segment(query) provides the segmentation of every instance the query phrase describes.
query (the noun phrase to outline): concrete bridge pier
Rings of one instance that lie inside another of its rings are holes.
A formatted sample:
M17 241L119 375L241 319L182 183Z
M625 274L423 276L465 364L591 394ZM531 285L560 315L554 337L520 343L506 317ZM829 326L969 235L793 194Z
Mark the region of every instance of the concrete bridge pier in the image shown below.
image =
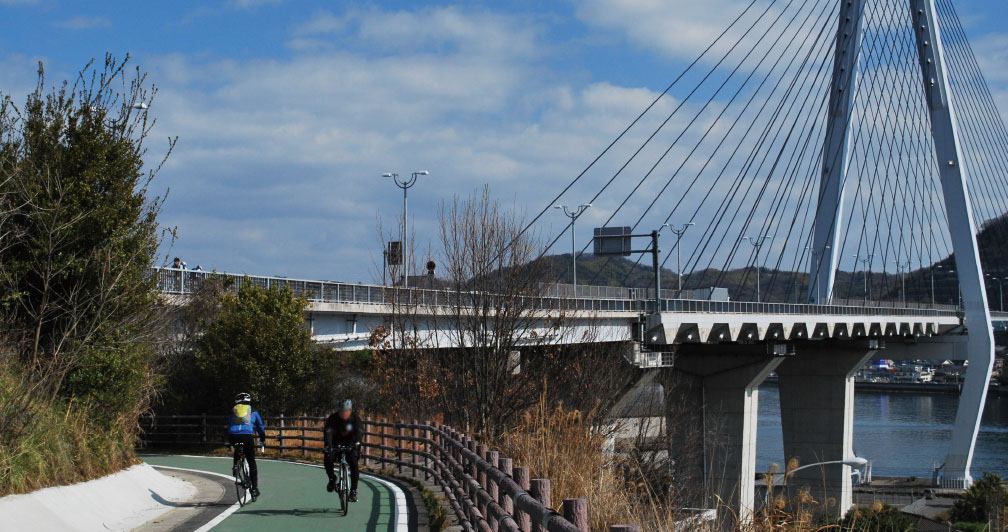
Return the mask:
M796 353L778 366L780 404L784 454L781 474L788 459L797 458L799 466L822 462L842 461L853 456L854 374L877 353L867 342L821 342L799 342L795 347ZM842 515L852 504L852 472L849 466L836 463L799 470L786 480L791 497L806 487L823 512L832 515Z
M767 353L767 345L679 345L676 350L674 367L662 371L661 381L664 389L666 424L670 455L675 462L672 484L683 493L685 505L720 509L719 519L732 522L736 514L745 522L752 514L754 504L758 387L784 359Z

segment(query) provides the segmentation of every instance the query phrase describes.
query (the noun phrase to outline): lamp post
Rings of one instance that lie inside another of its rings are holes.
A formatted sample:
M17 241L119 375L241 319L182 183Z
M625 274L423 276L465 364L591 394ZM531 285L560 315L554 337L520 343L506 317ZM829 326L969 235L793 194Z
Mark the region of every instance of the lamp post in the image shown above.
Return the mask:
M901 297L904 308L906 305L905 277L903 269L902 263L897 259L893 259L897 269L897 274L900 278L901 282ZM910 263L909 260L906 264L906 268L909 269Z
M961 287L956 279L957 291L957 298L958 296L957 307L960 308L962 307L961 300L962 296L961 295ZM949 269L945 270L951 275L956 274L956 269Z
M586 210L592 206L592 204L580 204L575 208L571 208L566 205L555 205L554 208L563 210L564 215L571 219L572 262L572 275L573 297L577 297L576 290L577 283L576 276L576 248L575 227L577 218Z
M408 279L410 268L410 255L408 243L407 190L416 183L418 176L423 175L430 175L427 170L418 171L412 172L410 179L400 179L399 174L390 172L382 174L382 177L391 177L397 186L403 190L403 226L402 241L403 267L404 271L403 278L403 286L408 288Z
M868 279L868 265L875 255L871 254L859 259L857 255L854 256L855 259L859 260L862 264L864 279L864 284L865 288L864 291L867 302L871 299L870 290L870 285Z
M798 467L793 470L787 475L779 477L783 484L786 482L788 476L792 475L796 472L805 469L825 465L840 464L860 470L869 464L869 461L862 457L854 456L841 460L817 462ZM776 484L776 478L773 484Z
M765 242L770 237L766 236L761 237L744 237L742 238L755 247L754 258L754 266L756 269L756 279L757 283L756 292L756 302L760 303L760 269L758 263L760 249Z
M682 287L682 278L681 261L680 246L679 246L681 238L690 226L696 225L692 222L684 224L679 228L667 223L661 227L667 227L677 236L676 245L675 243L677 258L677 267L678 289L677 298L681 297Z
M993 281L998 282L999 288L999 311L1003 311L1003 285L1004 277L998 277L987 274L988 277Z

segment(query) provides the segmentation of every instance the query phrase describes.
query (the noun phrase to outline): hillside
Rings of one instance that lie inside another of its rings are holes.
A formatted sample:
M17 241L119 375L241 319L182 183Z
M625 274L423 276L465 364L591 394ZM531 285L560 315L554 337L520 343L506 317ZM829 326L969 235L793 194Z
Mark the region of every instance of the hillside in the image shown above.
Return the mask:
M649 256L635 266L635 257L600 257L585 253L578 260L578 284L585 285L640 287L653 287L653 273ZM905 276L907 302L930 303L932 296L932 274L934 277L934 298L938 304L958 304L958 292L954 270L954 256L950 255L932 265L918 265ZM756 277L754 268L739 268L725 271L713 269L695 271L683 277L684 291L715 286L727 288L732 300L755 301ZM1008 253L1004 245L1008 240L1008 215L985 223L978 236L981 260L988 277L999 277L1006 272ZM795 302L803 300L808 283L808 273L762 268L760 279L762 301ZM894 273L871 272L868 281L872 300L894 301L901 300L901 278ZM835 284L835 297L845 299L865 299L865 277L863 272L838 271ZM545 256L550 281L571 283L571 253ZM989 301L993 309L1000 306L998 281L988 280ZM677 278L673 270L662 268L662 288L676 288Z

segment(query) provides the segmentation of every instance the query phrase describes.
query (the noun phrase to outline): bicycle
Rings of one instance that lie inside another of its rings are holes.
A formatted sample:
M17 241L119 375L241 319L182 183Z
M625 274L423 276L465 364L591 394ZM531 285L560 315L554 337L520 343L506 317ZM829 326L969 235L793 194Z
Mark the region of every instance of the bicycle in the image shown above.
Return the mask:
M234 444L238 462L233 469L236 492L239 504L243 506L249 502L249 498L251 498L251 502L255 502L256 496L251 492L249 467L248 462L245 457L245 443L238 442Z
M347 454L354 451L353 446L334 446L330 452L340 454L340 461L338 470L333 472L338 475L335 492L339 498L341 509L343 516L348 516L350 487L349 486L350 479L349 468L346 458Z

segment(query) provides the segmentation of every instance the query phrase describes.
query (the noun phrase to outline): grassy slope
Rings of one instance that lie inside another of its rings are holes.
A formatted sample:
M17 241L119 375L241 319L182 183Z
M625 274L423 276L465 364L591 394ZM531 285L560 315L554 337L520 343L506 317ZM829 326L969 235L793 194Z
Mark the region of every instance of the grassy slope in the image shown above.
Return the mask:
M36 397L16 414L20 417L18 426L12 426L4 419L5 430L0 439L0 496L28 492L45 487L70 484L88 480L116 472L136 462L133 446L133 433L125 434L123 430L109 430L94 423L90 418L86 406L79 404L69 404L61 400L52 401L47 397ZM0 403L6 403L29 392L17 376L8 369L0 368Z

